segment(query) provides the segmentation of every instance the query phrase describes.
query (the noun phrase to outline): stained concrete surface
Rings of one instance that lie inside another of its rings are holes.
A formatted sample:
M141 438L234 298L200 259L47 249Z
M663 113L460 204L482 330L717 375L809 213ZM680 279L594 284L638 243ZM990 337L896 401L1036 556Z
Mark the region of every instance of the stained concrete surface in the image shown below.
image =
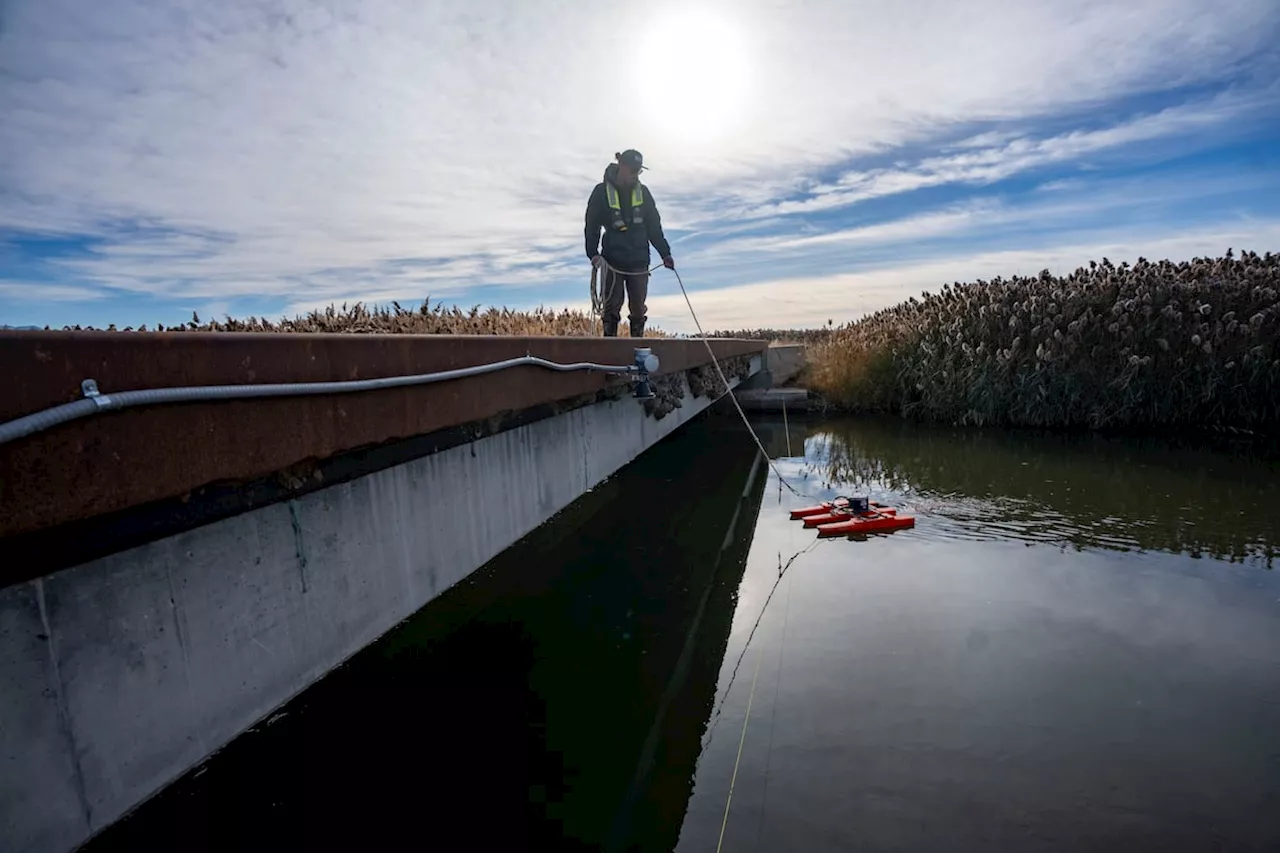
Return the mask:
M631 397L585 407L65 570L0 590L0 763L6 795L0 801L0 850L39 853L68 850L133 807L573 501L714 402L686 392L680 407L655 421Z

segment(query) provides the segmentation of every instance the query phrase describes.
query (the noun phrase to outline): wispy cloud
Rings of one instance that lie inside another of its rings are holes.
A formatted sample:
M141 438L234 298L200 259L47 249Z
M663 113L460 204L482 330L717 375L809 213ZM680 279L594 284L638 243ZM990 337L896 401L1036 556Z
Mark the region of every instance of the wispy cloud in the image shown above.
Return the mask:
M1280 8L1268 0L1103 2L851 4L835 0L710 2L692 19L682 3L648 6L641 26L627 10L591 2L483 5L465 2L344 4L319 0L195 2L45 0L7 5L0 42L0 206L0 277L54 281L65 290L159 304L294 305L353 298L465 297L479 289L513 303L576 291L584 278L581 231L586 197L614 150L639 146L654 168L648 178L683 257L695 258L719 240L761 276L792 252L823 247L837 273L840 253L923 233L950 234L1011 208L1006 201L959 197L871 209L931 192L975 190L1033 174L1044 183L1071 179L1085 165L1147 163L1157 142L1183 154L1230 140L1276 107L1274 38L1280 30ZM732 110L713 111L731 80L695 60L731 42L739 52L729 64L749 87ZM655 91L645 62L663 52L679 84ZM74 252L26 247L34 237L83 240ZM4 307L29 310L39 291L6 291Z
M770 257L789 266L853 267L862 264L871 249L883 253L909 246L914 257L955 251L951 243L957 238L990 246L1024 241L1031 237L1063 239L1082 229L1097 229L1105 223L1108 229L1146 232L1163 221L1177 229L1172 212L1188 204L1223 198L1238 199L1246 192L1265 194L1280 192L1280 169L1225 177L1216 172L1204 173L1188 169L1160 177L1116 178L1059 182L1053 189L982 198L909 213L870 224L842 227L838 220L830 230L778 226L771 235L760 237L729 237L709 244L697 254L698 260L710 263L747 252L757 258ZM1280 218L1280 207L1273 212Z
M35 282L12 281L4 280L0 282L0 297L46 302L80 302L105 298L108 293L98 288L68 286Z
M1182 137L1209 130L1230 135L1229 122L1238 116L1268 110L1280 110L1280 83L1264 89L1245 93L1229 93L1204 100L1172 107L1096 130L1075 130L1048 137L993 135L988 134L963 140L952 147L959 150L939 156L924 157L913 166L847 171L835 182L816 186L801 197L766 204L752 211L753 215L770 216L827 210L874 198L952 184L989 185L1024 172L1056 164L1075 163L1091 155L1126 150L1130 158L1150 159L1150 150L1137 154L1133 147L1139 143Z

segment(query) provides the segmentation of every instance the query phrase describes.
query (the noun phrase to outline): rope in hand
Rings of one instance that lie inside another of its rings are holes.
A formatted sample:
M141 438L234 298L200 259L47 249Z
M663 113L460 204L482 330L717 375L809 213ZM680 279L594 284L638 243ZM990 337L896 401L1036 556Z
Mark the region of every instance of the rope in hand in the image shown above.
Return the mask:
M699 336L705 346L722 384L762 456L768 463L778 478L780 485L786 487L794 496L814 499L789 484L759 438L729 385L727 378L699 320L679 271L672 267ZM707 741L699 752L704 755L738 670L765 611L783 577L797 558L813 549L822 540L815 540L809 546L792 556L785 565L779 567L779 574L744 644L724 695L709 727ZM717 853L722 849L748 725L750 719L762 657L762 653L757 655L757 662L753 676L717 844ZM591 278L591 296L593 313L602 317L604 306L611 300L619 273L626 275L643 273L627 273L615 269L600 256L600 263L593 266ZM604 295L598 287L599 275L604 270ZM651 273L664 264L658 264L645 272ZM771 724L770 743L773 738Z
M721 382L739 415L758 448L778 478L780 485L786 487L794 496L812 499L817 499L798 490L788 482L766 450L736 398L732 393L726 376L700 323L678 270L672 267L681 291L702 341L708 352ZM591 290L592 312L602 317L604 308L611 299L618 275L642 275L651 273L665 265L660 263L645 271L634 272L619 270L608 263L602 255L598 255L599 265L593 264L591 279ZM602 295L600 289L606 290Z
M639 275L648 274L664 265L660 263L643 272L637 271L623 271L611 266L602 255L598 255L600 262L598 266L593 264L591 275L590 286L592 313L603 318L604 307L610 302L617 283L617 275ZM606 273L602 280L599 276L602 271ZM601 287L606 288L603 295L600 291Z
M720 379L734 406L761 453L767 461L777 476L781 485L785 486L792 494L798 497L813 498L803 493L788 483L772 458L768 454L737 399L731 392L728 381L699 321L679 272L673 268L675 275L700 337L710 355Z

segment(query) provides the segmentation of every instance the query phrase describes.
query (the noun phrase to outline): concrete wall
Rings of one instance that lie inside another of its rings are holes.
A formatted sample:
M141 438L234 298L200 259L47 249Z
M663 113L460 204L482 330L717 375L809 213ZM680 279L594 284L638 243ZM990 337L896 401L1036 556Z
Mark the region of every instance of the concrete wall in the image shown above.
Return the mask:
M806 347L802 345L784 345L768 347L765 369L770 375L774 386L780 386L791 380L801 372L807 363Z
M763 388L750 390L735 390L735 396L743 410L749 412L788 412L799 414L807 411L809 407L808 391L801 388Z
M588 406L0 590L0 851L68 850L113 821L573 501L713 402L693 397L681 375L682 406L655 420L632 397ZM751 372L760 370L761 357L752 357Z
M805 345L771 345L765 351L765 368L741 384L740 390L759 390L779 387L797 377L807 364L807 353Z

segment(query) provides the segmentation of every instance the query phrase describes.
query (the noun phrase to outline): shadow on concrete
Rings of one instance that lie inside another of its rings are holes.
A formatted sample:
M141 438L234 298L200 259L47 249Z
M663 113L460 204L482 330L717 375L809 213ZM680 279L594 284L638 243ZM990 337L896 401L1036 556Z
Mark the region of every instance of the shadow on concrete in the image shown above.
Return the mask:
M388 849L408 844L456 849L671 850L675 845L691 791L694 764L711 706L768 471L741 424L718 413L698 418L329 675L87 845L86 850L225 850L323 848Z

